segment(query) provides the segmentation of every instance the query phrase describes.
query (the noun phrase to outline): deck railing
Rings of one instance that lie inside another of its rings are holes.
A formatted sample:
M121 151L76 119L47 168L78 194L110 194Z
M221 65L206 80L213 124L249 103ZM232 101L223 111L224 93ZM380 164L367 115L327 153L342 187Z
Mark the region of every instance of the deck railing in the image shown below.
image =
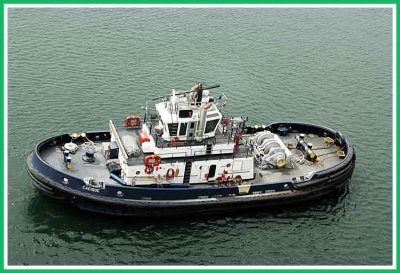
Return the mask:
M109 124L110 130L115 138L115 139L118 144L120 152L121 150L122 156L125 162L127 162L128 158L128 156L126 152L125 148L123 144L112 120L109 120Z

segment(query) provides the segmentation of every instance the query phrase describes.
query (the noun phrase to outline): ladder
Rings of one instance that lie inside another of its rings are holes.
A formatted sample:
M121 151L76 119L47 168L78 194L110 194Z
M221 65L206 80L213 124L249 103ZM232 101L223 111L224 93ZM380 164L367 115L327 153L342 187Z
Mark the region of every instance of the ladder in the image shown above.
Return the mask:
M192 164L192 162L190 161L188 162L186 162L184 175L183 182L184 183L189 183L190 179Z
M170 136L177 136L178 124L179 123L174 123L170 124Z
M211 154L212 150L212 144L207 144L206 153L207 154Z

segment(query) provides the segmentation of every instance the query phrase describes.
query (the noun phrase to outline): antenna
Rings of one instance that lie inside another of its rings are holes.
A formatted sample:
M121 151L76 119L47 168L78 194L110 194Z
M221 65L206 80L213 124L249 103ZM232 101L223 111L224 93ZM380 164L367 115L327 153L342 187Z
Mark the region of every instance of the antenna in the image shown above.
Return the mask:
M148 114L148 102L146 99L145 107L142 106L141 109L145 108L143 109L145 109L144 122L146 122Z
M217 85L213 85L205 87L202 86L202 90L207 90L221 87L221 85L219 84L215 84ZM177 93L175 93L176 96L179 95L195 92L194 90L189 90L191 91L184 91ZM172 95L163 95L165 96L160 96L152 99L153 101L161 99L164 99ZM201 84L199 83L198 83L199 85Z

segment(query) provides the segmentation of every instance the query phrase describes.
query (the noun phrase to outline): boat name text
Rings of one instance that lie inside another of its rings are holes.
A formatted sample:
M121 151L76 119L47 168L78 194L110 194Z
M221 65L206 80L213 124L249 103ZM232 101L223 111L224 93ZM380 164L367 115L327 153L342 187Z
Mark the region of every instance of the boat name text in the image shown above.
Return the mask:
M82 189L93 192L95 192L99 193L101 191L98 189L87 186L83 186Z

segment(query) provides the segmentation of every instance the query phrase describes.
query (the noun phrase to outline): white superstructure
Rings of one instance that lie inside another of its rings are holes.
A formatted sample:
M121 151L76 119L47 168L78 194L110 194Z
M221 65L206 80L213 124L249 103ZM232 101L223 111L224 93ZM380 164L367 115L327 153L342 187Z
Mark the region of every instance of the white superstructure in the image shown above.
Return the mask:
M142 124L137 116L130 116L135 123L131 128L126 118L126 127L122 129L116 129L112 121L110 121L111 141L116 143L119 148L117 159L122 169L121 177L128 185L175 184L186 185L200 183L229 182L231 181L240 182L254 178L254 164L255 158L252 152L253 146L249 143L242 143L242 129L244 125L245 119L240 117L234 118L224 117L218 108L219 104L225 102L210 96L210 91L200 85L195 85L191 91L178 93L174 89L171 95L161 98L155 105L156 114L151 117L146 113L147 119ZM141 148L141 153L137 153L137 147Z

